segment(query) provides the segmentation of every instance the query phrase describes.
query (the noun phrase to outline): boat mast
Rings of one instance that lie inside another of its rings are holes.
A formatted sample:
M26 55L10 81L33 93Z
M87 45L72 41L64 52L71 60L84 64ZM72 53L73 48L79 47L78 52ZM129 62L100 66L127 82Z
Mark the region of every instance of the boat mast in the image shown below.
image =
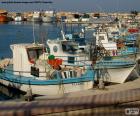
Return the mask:
M35 28L34 25L35 27L34 21L33 19L33 37L34 45L36 43L35 34Z

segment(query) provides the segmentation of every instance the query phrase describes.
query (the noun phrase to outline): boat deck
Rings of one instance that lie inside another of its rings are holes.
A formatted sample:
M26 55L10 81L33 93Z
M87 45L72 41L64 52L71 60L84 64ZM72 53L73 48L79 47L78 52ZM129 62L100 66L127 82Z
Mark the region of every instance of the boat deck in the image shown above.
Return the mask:
M24 101L18 101L20 100L14 101L8 101L0 102L0 115L65 115L76 115L83 114L83 115L87 114L89 115L94 114L98 114L103 115L103 114L107 115L116 113L120 115L125 115L125 112L126 108L133 107L138 108L140 111L140 78L138 78L138 79L131 82L128 82L124 84L112 85L105 88L104 90L94 89L80 92L67 94L63 95L53 96L49 96L39 97L35 99L35 101L28 102Z

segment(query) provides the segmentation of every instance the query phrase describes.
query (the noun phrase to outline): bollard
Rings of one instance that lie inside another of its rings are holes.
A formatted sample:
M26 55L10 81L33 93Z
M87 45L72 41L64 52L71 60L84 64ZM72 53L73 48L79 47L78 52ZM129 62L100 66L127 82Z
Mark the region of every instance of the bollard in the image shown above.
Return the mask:
M29 101L28 102L34 99L33 98L31 87L30 89L29 87L25 95L24 96L25 101Z
M99 89L105 89L105 86L102 78L99 79L99 84L98 85Z

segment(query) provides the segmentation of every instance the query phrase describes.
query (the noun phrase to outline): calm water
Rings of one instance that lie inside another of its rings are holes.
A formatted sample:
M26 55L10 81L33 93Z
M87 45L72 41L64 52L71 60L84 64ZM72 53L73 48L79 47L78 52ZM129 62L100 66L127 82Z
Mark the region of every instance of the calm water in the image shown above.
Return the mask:
M45 42L45 40L49 38L52 39L59 37L60 35L59 30L60 32L60 26L59 26L55 24L37 24L37 23L33 25L32 23L26 23L28 22L20 23L11 22L7 24L0 24L0 58L3 57L11 57L12 55L12 51L11 53L10 46L11 44L22 43L26 43L33 42L34 38L33 40L33 31L34 29L35 36L35 40L38 42Z
M36 42L41 42L45 43L47 39L52 39L61 38L61 34L60 32L62 28L62 24L46 24L48 23L41 24L35 23L37 24L33 24L30 22L25 22L19 23L11 22L7 24L0 24L0 58L3 58L12 57L12 50L11 52L10 46L11 44L24 43L34 42L33 35L33 31L34 33ZM82 25L77 25L79 24L71 25L64 25L63 23L63 28L65 32L76 32L80 31L80 29L84 26ZM0 100L7 99L1 92L0 94ZM1 88L1 84L0 86Z

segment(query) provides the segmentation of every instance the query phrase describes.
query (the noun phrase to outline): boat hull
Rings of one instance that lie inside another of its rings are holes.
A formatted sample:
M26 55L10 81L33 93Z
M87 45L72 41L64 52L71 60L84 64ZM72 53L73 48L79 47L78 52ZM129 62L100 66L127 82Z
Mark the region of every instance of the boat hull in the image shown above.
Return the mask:
M41 22L43 20L39 17L34 17L36 18L32 18L31 21L34 22Z
M134 66L132 67L118 68L112 68L106 69L106 70L103 76L103 80L106 82L117 83L123 83L127 81L129 80L127 79L131 79L137 76L137 73L134 68L136 67ZM96 79L97 81L97 78Z
M92 81L77 83L64 84L62 85L63 84L57 85L31 85L31 84L29 85L17 83L9 82L10 81L0 79L0 83L9 87L12 87L20 90L26 92L30 89L32 92L32 94L43 95L56 95L66 93L75 92L84 90L91 89L93 86L93 81Z
M54 17L48 16L44 17L46 16L42 17L42 21L46 23L55 22L56 22L56 18Z
M23 21L23 18L21 17L16 17L15 16L14 21L19 22Z
M0 15L0 22L7 22L8 20L7 16L3 15Z

